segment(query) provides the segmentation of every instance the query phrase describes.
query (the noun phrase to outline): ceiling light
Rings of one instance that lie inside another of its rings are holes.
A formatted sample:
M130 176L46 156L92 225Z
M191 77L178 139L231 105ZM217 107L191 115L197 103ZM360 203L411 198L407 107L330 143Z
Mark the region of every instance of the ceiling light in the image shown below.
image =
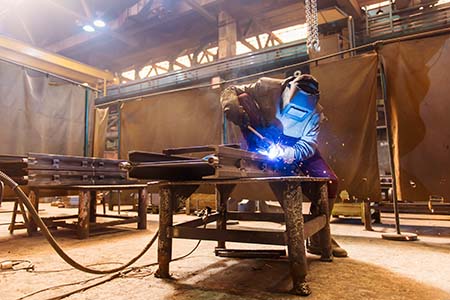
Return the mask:
M83 28L84 31L89 32L95 32L95 28L91 25L87 24L89 25L84 25Z
M95 26L101 28L106 26L106 23L102 20L100 19L96 19L93 23Z

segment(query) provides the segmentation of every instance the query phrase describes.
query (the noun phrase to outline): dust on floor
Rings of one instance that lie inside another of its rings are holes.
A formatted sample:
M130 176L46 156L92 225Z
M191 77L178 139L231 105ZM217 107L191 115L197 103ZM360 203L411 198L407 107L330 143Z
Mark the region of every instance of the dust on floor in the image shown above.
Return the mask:
M358 220L335 220L332 225L332 232L341 245L348 250L350 258L336 259L331 263L320 262L317 256L308 256L309 264L308 280L313 293L307 298L311 300L328 299L434 299L450 300L450 217L437 217L408 215L402 216L402 229L419 233L419 242L395 242L381 239L381 232L392 231L393 217L383 213L382 225L374 225L374 231L365 231ZM243 260L214 257L215 242L203 241L195 252L185 259L170 264L173 280L162 280L154 277L155 266L142 269L67 298L72 300L91 299L174 299L178 300L193 299L295 299L299 297L287 293L291 287L287 259L273 260L249 259ZM36 271L0 272L0 300L17 299L32 292L52 286L91 279L99 275L91 275L72 269L54 252L41 235L30 237L22 230L10 236L7 232L7 226L0 226L0 261L8 259L29 259L36 267ZM118 227L99 233L86 240L77 240L72 231L60 230L54 232L58 241L69 254L83 264L114 262L125 262L139 252L150 239L158 226L157 215L149 215L148 229L144 231L135 230L133 225ZM198 242L191 240L174 240L173 257L179 257L189 252ZM81 287L81 284L49 290L25 299L47 299ZM235 226L282 229L284 225L273 223L251 222L241 222ZM281 247L227 243L229 248L266 249L281 249ZM135 266L156 262L156 244ZM10 215L0 213L0 223L6 223ZM178 214L174 220L186 220L187 216ZM100 268L116 267L116 264L96 266ZM44 215L53 209L44 205ZM69 209L64 209L69 214L74 213Z

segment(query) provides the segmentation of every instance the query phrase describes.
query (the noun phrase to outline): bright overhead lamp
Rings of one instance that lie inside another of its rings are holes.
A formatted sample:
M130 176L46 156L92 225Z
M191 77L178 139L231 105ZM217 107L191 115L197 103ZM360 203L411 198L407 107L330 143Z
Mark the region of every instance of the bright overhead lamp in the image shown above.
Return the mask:
M87 32L95 32L95 28L91 25L88 24L83 26L83 30Z
M102 28L106 26L106 24L103 20L99 19L95 19L97 20L94 20L93 24L97 27Z

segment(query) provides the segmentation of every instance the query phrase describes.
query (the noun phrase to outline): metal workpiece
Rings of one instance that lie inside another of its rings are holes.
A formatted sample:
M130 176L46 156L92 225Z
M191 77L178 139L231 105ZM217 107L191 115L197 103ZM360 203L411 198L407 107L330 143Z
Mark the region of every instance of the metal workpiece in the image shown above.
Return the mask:
M27 185L35 187L52 186L84 185L105 184L122 184L136 182L128 180L128 171L121 168L125 161L100 158L75 156L35 153L28 153L28 156L22 156L0 155L0 169L13 179L20 185Z
M272 177L285 175L289 175L285 169L281 168L279 162L268 159L268 157L264 155L240 149L234 145L211 145L195 147L167 149L163 151L163 154L147 152L130 152L129 157L131 164L130 176L138 179L155 180L191 180L259 177ZM186 156L179 156L180 154L187 155L195 155L190 157Z

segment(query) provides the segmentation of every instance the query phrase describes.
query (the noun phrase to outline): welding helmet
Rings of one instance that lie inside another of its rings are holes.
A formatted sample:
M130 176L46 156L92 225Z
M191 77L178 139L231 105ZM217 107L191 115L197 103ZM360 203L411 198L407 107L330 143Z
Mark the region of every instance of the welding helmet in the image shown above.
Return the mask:
M307 119L315 109L319 99L319 85L317 81L313 76L306 74L295 77L291 77L285 80L284 87L281 98L280 111L281 119L290 119L299 122L301 122Z

